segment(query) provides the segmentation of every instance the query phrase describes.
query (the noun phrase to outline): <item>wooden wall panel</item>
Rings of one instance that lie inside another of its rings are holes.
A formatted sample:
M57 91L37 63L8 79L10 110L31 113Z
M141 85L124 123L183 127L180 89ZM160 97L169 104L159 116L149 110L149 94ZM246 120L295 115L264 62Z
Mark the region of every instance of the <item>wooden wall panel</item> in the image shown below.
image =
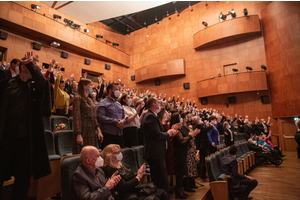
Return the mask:
M158 65L162 63L166 63L170 60L184 59L185 63L186 72L185 76L168 79L168 78L161 79L161 86L155 86L154 81L139 83L135 81L129 81L129 88L133 88L144 91L148 89L157 93L166 93L167 96L178 95L185 98L190 98L200 106L200 102L197 95L197 81L217 76L219 73L223 74L223 65L237 63L235 66L240 72L246 72L245 66L251 66L254 71L261 71L261 65L266 65L264 42L263 36L246 42L215 49L199 51L195 51L193 44L193 35L205 27L201 24L203 20L211 24L216 24L220 22L218 17L220 12L226 13L233 8L237 11L237 17L242 17L244 8L248 9L249 15L260 15L260 11L271 2L221 2L206 2L201 2L193 6L193 12L188 8L179 14L178 18L176 14L169 17L172 19L167 18L163 19L159 24L154 24L125 36L124 44L125 46L125 51L129 53L131 66L128 70L129 76L134 75L136 70ZM190 83L190 90L184 90L182 84L188 82Z
M251 73L246 73L234 75L227 76L218 78L210 79L203 81L197 83L197 90L198 98L223 94L232 93L246 92L251 91L255 91L268 90L266 76L265 72L255 72Z
M273 112L273 117L291 117L300 115L300 108L299 104L300 100L300 78L299 80L300 72L299 68L300 58L300 16L299 12L300 8L300 2L274 1L261 11L261 19L263 24L267 67L268 67L267 74L271 92Z
M202 30L198 32L193 35L193 42L195 50L202 50L208 48L217 48L225 45L243 42L261 36L261 27L260 20L258 15L251 15L251 16L235 18L233 19L228 19L220 23L212 25L209 24L207 28Z
M60 49L68 48L71 46L75 46L91 53L92 54L97 54L99 58L103 57L115 63L129 67L130 63L129 55L122 51L124 47L123 38L125 37L112 31L108 32L106 29L102 29L103 25L99 22L86 25L67 16L55 10L40 2L31 2L27 1L21 2L3 2L0 2L0 9L6 12L0 12L1 23L0 28L19 34L24 35L28 38L42 42L48 45L50 44L49 39L44 41L42 35L44 35L45 39L49 37L61 43ZM63 20L65 18L75 21L74 23L82 25L81 32L65 26ZM34 12L27 9L33 3L41 6L41 10ZM109 40L120 44L118 49L104 43L105 40ZM57 14L62 15L61 23L55 22L52 18L52 14ZM95 39L96 34L104 35L104 39L100 39L102 42ZM83 35L82 30L86 28L90 30L90 32ZM25 28L23 29L15 30L18 26ZM92 56L96 59L97 59L97 56Z
M182 59L179 59L175 60L171 60L166 63L161 64L153 66L146 67L144 68L140 68L135 71L136 81L137 83L141 83L142 82L150 79L159 78L177 75L185 75L185 69L184 60Z
M55 48L48 46L42 46L42 49L39 51L32 49L32 44L33 40L27 39L23 37L16 35L12 33L8 33L9 37L5 40L1 40L0 46L7 48L7 53L6 58L7 64L14 58L22 59L27 51L33 51L34 55L39 55L40 64L44 63L48 63L54 58L58 62L60 67L64 67L65 71L64 76L68 79L73 72L75 80L79 81L80 79L82 69L93 71L100 73L105 74L107 83L109 80L118 82L118 79L121 79L123 84L127 85L129 76L127 68L116 64L110 63L107 63L111 65L111 70L105 70L105 62L93 59L91 59L91 65L84 65L84 59L85 57L70 53L68 59L61 58L61 51Z

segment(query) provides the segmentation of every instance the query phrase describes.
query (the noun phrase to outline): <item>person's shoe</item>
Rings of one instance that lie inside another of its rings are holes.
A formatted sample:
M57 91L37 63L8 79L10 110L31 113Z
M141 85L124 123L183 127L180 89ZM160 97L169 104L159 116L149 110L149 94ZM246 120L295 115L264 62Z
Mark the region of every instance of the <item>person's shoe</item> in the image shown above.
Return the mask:
M283 161L281 160L280 160L276 163L276 167L279 167L281 165Z
M175 194L175 198L178 199L186 199L187 198L182 192L180 188L176 188Z
M286 155L281 154L281 157L285 157Z
M186 197L188 197L188 194L184 192L184 190L185 189L181 188L181 193Z
M194 178L190 178L189 184L190 182L189 186L190 184L191 189L195 189L199 188L196 186L195 179Z

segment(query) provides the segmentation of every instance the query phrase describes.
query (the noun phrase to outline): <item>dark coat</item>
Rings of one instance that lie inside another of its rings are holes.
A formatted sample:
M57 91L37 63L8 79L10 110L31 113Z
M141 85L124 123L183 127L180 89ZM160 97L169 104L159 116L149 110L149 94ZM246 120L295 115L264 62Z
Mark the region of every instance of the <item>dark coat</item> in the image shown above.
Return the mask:
M238 129L239 134L240 133L244 133L244 124L243 120L238 119L237 121Z
M205 127L202 125L199 124L197 125L192 129L196 129L197 128L201 130L199 134L195 137L195 144L198 150L203 149L208 149L209 144L210 146L207 133L214 127L211 126Z
M33 63L26 64L26 66L30 72L33 80L28 82L28 88L30 92L30 99L29 110L30 122L29 127L31 155L31 160L32 174L34 179L38 179L51 173L45 139L43 116L50 117L51 113L53 98L51 95L51 88L50 84L41 73L39 69L35 67ZM15 78L0 80L0 97L1 101L0 120L0 143L6 130L4 130L4 125L6 113L9 112L6 108L8 103L11 86L16 79Z
M240 180L247 178L244 176L246 175L240 174L238 172L238 164L236 160L232 155L228 154L229 155L225 155L221 160L221 165L223 173L227 175L230 175L231 177L232 178L228 179L229 188L239 188L240 186Z
M77 200L87 199L92 200L107 200L110 195L112 195L112 194L108 187L104 186L102 186L95 176L91 171L81 164L79 164L79 165L72 176L71 185L71 191L72 199ZM103 171L102 168L97 168L98 170L97 172L101 179L104 185L105 183L106 185L107 180Z
M233 141L231 141L231 135L230 131L226 128L224 128L224 133L228 133L223 135L225 136L224 137L226 146L230 146L234 144L234 133L231 129L232 133Z
M8 70L0 70L0 80L2 80L12 78L12 76L10 70L11 69L6 69Z
M144 137L144 157L147 159L155 159L160 160L165 159L166 155L166 141L170 139L169 133L165 132L163 127L157 116L151 111L149 110L145 115L143 118L141 125L142 132Z

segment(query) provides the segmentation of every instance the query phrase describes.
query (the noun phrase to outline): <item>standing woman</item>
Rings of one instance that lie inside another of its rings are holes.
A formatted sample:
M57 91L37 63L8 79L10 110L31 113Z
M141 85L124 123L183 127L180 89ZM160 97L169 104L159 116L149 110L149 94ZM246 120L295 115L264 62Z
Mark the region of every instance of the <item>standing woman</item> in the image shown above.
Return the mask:
M140 129L140 119L138 114L139 114L141 107L141 105L139 105L136 109L136 111L132 106L131 108L132 101L131 97L129 95L125 94L123 95L122 95L119 102L123 106L126 122L123 127L123 132L124 146L127 147L131 148L133 146L139 145L138 130L139 127Z
M73 117L74 129L72 149L73 154L79 154L84 146L90 145L96 147L96 131L98 131L98 138L102 143L103 139L103 136L100 130L99 125L96 118L95 108L94 104L90 98L88 98L88 90L91 94L93 88L90 88L92 82L89 79L81 78L78 85L78 90L77 94L74 99L73 106Z
M176 180L176 186L175 197L181 199L186 199L188 195L187 194L183 192L182 184L183 180L183 177L188 175L187 168L187 157L189 141L199 133L201 131L198 129L193 130L195 131L189 131L189 129L183 131L179 125L178 133L174 136L173 143L173 147L175 163L174 168L175 168ZM183 121L183 120L179 114L178 112L171 114L170 124L170 128L171 127L176 124L184 122Z

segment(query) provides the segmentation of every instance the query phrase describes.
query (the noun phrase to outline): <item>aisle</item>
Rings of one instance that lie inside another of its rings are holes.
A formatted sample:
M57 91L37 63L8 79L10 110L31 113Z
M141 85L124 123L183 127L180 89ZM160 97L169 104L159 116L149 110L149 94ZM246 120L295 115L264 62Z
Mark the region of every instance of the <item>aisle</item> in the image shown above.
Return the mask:
M297 153L292 151L283 153L287 156L283 158L283 162L278 168L273 165L266 165L268 166L262 165L257 167L248 174L258 180L258 186L253 191L250 195L255 200L300 200L300 159L297 158Z

